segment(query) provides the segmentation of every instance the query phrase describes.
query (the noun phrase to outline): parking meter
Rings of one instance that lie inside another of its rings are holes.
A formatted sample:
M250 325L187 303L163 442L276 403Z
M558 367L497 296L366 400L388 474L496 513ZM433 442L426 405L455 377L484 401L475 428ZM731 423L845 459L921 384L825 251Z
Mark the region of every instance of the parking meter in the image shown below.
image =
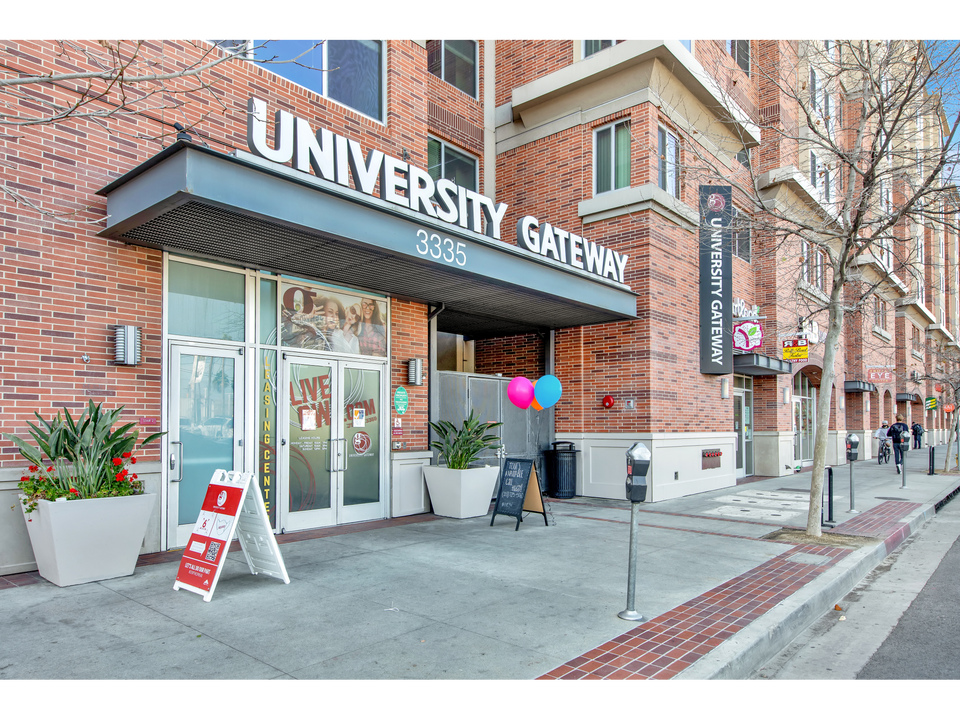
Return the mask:
M846 451L846 459L849 461L856 461L858 458L859 437L854 433L850 433L845 437Z
M647 487L646 477L650 464L651 454L648 448L641 442L636 442L627 450L626 457L627 463L626 486L626 499L634 503L645 502Z
M626 486L626 497L631 503L631 517L628 574L627 607L617 615L622 619L635 622L642 622L645 618L635 608L636 586L637 540L639 525L639 504L645 500L647 488L646 476L650 465L651 454L648 448L641 442L636 442L626 452L627 465Z

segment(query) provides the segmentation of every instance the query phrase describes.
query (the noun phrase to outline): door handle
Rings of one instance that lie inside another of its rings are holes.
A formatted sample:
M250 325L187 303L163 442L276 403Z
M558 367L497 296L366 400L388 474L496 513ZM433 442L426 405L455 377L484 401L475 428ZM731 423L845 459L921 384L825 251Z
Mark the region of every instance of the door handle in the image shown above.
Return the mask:
M343 446L342 463L341 471L346 471L348 464L348 452L347 439L342 437Z
M178 469L178 475L176 478L170 477L171 482L182 482L182 442L178 441L171 441L171 446L175 445L179 446L177 453L171 452L169 463L169 469L171 470Z

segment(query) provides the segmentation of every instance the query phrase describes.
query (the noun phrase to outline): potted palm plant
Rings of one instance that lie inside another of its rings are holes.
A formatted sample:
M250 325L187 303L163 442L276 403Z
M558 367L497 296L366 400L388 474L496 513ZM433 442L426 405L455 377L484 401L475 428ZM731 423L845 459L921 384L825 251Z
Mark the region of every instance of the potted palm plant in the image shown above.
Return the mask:
M472 410L459 429L447 420L429 424L438 437L436 441L430 443L430 447L437 450L444 466L424 466L423 471L434 513L446 517L461 518L479 517L487 514L499 472L499 466L470 467L484 450L501 447L498 435L487 433L503 423L481 421Z
M165 433L154 433L138 444L139 433L131 422L114 429L123 407L108 412L91 402L76 421L66 409L49 423L36 413L40 425L28 423L36 448L23 438L3 433L16 444L22 456L31 463L28 472L19 481L21 506L40 575L60 587L133 574L156 497L145 493L134 467L137 461L134 451L159 438Z

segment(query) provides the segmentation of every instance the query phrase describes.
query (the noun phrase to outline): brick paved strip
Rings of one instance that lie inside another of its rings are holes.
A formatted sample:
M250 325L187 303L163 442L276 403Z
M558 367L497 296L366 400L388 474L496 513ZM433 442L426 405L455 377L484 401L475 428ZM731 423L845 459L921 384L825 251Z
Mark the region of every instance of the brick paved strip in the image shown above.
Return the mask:
M550 671L537 679L669 679L697 661L737 632L801 588L852 551L848 549L803 544L799 545L745 573L677 607ZM825 558L824 564L813 564L808 560L794 559L799 555L811 555Z

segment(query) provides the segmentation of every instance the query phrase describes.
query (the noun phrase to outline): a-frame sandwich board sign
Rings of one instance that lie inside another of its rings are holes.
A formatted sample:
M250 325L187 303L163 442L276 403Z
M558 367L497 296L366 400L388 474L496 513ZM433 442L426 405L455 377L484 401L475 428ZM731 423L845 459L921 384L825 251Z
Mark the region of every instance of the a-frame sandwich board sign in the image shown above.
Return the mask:
M499 488L491 522L492 527L497 514L515 517L517 521L515 530L519 529L523 511L543 514L545 525L549 525L546 515L542 494L533 461L528 459L507 458L501 471Z
M211 479L193 532L184 551L173 590L185 589L203 596L206 603L211 600L226 559L231 540L236 534L252 574L263 574L281 579L287 585L290 581L271 528L260 490L252 472L216 470Z

